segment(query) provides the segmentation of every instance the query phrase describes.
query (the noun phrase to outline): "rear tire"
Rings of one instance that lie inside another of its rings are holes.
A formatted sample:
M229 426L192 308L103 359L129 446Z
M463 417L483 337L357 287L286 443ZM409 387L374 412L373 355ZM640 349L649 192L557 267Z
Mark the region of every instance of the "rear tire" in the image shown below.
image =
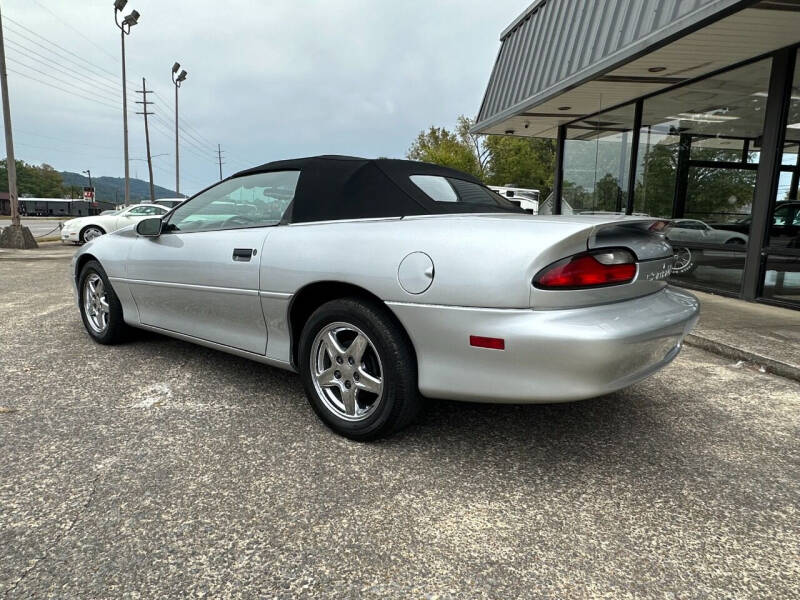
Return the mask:
M368 441L391 435L411 423L419 413L422 403L418 390L416 358L406 333L384 306L357 298L345 298L331 301L318 308L307 321L300 336L299 353L299 368L304 387L311 406L323 422L336 433L357 441Z
M124 340L128 332L128 327L124 322L121 304L112 287L104 270L98 261L92 260L85 264L81 271L78 281L79 308L84 326L91 337L100 344L109 345L115 344Z

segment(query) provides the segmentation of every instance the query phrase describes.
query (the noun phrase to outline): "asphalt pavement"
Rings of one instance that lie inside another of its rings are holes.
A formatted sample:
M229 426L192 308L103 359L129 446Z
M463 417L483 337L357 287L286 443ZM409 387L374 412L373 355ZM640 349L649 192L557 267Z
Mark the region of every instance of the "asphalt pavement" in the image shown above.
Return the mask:
M68 260L0 261L0 598L182 598L186 597L361 598L798 598L800 581L800 384L688 347L672 365L649 380L607 397L563 405L499 406L431 401L419 424L384 442L363 445L337 437L320 424L308 406L296 375L149 333L118 347L97 346L83 331L67 277Z

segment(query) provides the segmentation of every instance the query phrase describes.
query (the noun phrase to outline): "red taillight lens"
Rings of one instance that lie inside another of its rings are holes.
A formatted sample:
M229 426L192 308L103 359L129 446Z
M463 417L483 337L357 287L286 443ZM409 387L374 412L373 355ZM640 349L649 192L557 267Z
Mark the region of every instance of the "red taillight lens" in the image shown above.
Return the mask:
M534 279L534 285L539 288L546 289L577 289L621 284L631 282L636 274L635 258L631 253L625 250L611 250L592 254L582 254L557 262L541 271Z

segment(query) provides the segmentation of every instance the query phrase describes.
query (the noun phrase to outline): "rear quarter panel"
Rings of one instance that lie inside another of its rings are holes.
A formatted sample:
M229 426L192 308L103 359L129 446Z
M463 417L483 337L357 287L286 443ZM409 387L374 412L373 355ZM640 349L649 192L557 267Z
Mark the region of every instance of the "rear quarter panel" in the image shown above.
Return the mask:
M279 226L271 229L262 253L260 288L267 293L290 294L315 281L337 281L353 284L368 290L385 301L500 308L523 308L529 306L531 283L534 274L542 267L564 256L587 249L586 224L568 223L553 227L544 222L536 223L535 217L507 219L500 217L451 216L377 220L346 221ZM434 264L434 278L430 287L421 294L407 293L398 282L398 268L404 256L417 251L429 254Z

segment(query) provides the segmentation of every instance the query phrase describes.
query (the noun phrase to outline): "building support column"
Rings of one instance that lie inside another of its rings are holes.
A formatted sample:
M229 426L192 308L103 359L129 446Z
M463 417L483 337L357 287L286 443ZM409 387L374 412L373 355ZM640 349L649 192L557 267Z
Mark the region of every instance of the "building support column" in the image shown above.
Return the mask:
M796 48L779 50L773 57L768 93L763 134L751 218L751 222L742 287L742 297L747 300L754 300L760 293L763 276L764 248L768 240L768 231L771 213L774 205L782 155L782 150L791 93L791 88L795 65Z
M566 127L562 125L558 127L556 149L553 194L554 201L553 206L553 210L554 214L558 215L562 214L563 175L564 150L566 135Z
M638 155L640 134L642 126L643 100L640 99L635 102L635 108L631 147L631 152L628 172L627 195L625 214L629 215L633 214L636 179L636 169L638 162Z
M679 138L678 153L676 171L676 179L671 218L684 218L688 186L689 163L691 155L691 149L692 139L690 134L681 134Z

